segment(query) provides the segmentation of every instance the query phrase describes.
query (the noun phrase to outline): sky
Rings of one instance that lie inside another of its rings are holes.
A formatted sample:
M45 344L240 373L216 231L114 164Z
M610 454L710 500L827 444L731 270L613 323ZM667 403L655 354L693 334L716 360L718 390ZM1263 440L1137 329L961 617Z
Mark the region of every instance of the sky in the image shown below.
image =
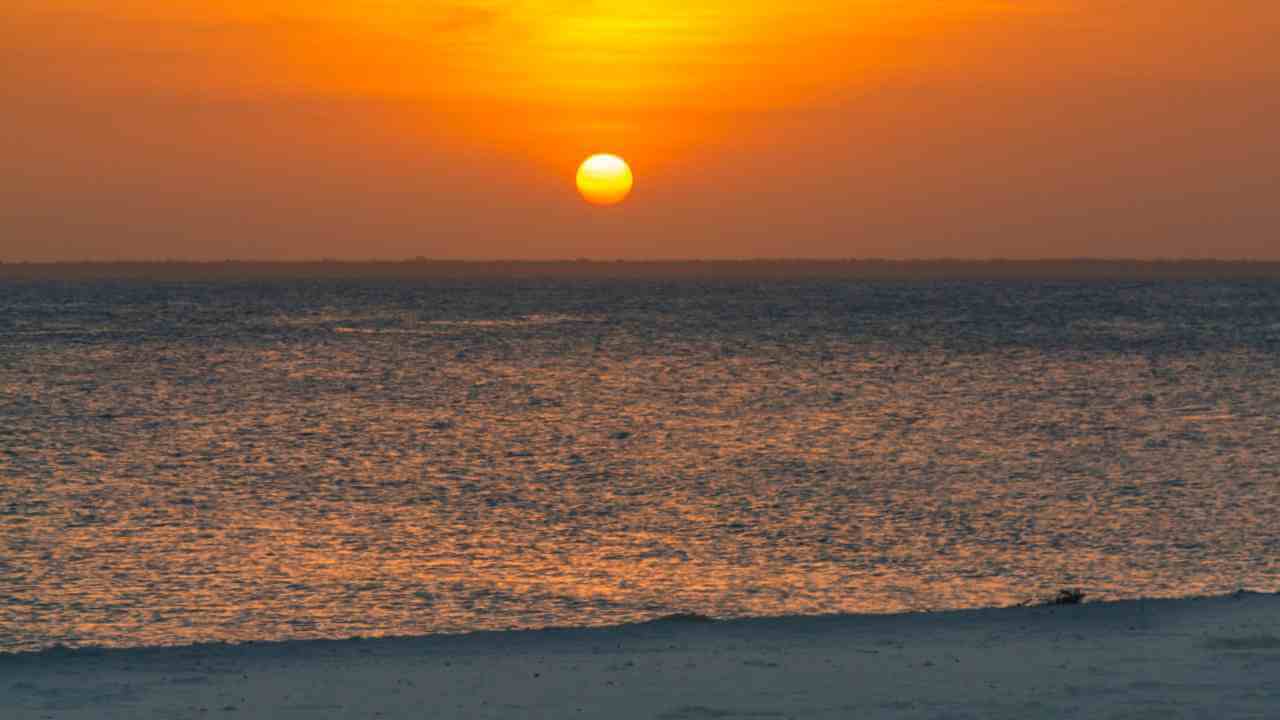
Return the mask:
M1280 258L1280 3L1268 0L220 0L7 0L0 8L0 261L218 259L905 258ZM637 185L626 202L605 209L582 202L573 185L576 166L592 152L614 152L630 161Z

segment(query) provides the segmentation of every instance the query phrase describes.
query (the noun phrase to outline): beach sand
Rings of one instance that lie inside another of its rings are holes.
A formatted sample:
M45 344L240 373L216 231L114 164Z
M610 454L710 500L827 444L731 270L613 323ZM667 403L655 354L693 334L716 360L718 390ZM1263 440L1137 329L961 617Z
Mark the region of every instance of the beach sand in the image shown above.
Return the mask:
M778 718L1280 718L1280 595L1242 593L1220 598L1139 601L882 616L843 616L726 621L670 620L616 628L486 633L459 636L198 646L120 650L67 650L0 656L0 718L569 718L645 719Z

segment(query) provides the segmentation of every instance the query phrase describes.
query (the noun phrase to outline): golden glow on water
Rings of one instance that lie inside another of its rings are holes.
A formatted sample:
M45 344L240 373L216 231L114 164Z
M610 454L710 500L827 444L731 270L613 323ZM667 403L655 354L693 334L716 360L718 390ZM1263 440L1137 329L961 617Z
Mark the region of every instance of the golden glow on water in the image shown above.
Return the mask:
M1276 512L1274 408L1280 405L1280 368L1263 347L1266 324L1215 327L1206 313L1244 300L1201 298L1193 311L1171 298L1142 321L1117 322L1061 292L1050 316L981 288L732 287L478 288L190 288L171 295L103 296L84 306L15 304L0 358L4 447L0 460L0 626L10 648L63 643L160 644L201 640L372 635L625 622L686 610L720 616L889 611L1011 604L1078 584L1098 598L1280 589L1270 544ZM111 309L111 330L96 332L100 306ZM1154 302L1141 293L1123 306Z

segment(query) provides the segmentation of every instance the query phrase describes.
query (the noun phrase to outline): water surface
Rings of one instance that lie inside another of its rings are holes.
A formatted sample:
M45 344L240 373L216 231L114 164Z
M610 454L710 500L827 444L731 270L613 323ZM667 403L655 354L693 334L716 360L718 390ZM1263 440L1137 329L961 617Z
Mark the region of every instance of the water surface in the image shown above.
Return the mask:
M205 641L414 634L496 628L610 624L683 611L728 616L939 609L1010 604L1078 585L1098 599L1280 589L1280 285L1261 281L1132 283L511 281L278 281L253 283L11 282L0 285L0 651L68 644L149 645Z

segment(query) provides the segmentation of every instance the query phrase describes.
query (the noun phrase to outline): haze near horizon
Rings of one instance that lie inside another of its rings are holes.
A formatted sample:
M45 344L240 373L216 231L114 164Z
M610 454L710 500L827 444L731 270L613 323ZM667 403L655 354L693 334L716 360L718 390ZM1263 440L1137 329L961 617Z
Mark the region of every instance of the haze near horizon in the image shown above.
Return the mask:
M1265 1L1139 0L1125 4L1088 0L841 2L570 2L566 0L431 0L427 2L64 0L17 0L0 10L0 78L7 90L0 146L0 261L452 258L1092 257L1280 259L1275 229L1280 218L1280 93L1280 7ZM615 153L631 163L637 184L625 202L605 209L584 203L573 185L577 165L596 152Z

